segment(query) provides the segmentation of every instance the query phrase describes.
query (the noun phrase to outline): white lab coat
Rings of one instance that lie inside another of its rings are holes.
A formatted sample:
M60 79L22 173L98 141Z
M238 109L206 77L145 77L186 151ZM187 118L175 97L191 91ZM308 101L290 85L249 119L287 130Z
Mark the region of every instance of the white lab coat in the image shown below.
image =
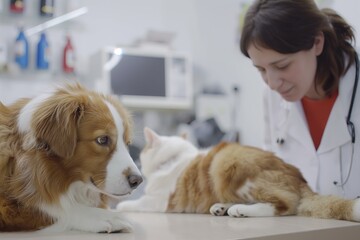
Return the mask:
M360 196L360 137L359 133L360 129L360 89L358 89L353 108L351 119L355 126L356 141L354 145L351 143L351 139L345 119L348 113L354 83L355 73L355 63L340 81L339 94L335 102L327 123L319 146L316 151L308 128L306 119L300 101L296 102L288 102L282 99L279 94L267 87L265 93L264 99L265 131L265 148L273 152L285 161L299 168L313 190L321 194L333 194L345 197L351 199ZM354 150L353 160L348 182L343 186L338 186L346 180L351 163L351 156L352 146L354 146ZM284 138L284 144L277 144L277 138ZM338 187L333 183L337 181Z

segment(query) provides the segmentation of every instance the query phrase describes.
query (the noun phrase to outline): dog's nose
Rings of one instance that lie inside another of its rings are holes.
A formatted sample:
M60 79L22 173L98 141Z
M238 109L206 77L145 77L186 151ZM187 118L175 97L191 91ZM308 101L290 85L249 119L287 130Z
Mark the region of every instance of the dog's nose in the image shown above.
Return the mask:
M136 188L142 183L143 179L140 175L136 175L132 174L133 175L129 175L128 178L128 182L131 188L134 189Z

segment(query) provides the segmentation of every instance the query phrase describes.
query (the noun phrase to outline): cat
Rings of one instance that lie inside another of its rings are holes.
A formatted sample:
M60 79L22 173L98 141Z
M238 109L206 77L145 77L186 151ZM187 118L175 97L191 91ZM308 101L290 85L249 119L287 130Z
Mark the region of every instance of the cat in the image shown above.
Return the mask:
M297 168L285 162L270 152L249 146L244 146L237 143L223 142L205 150L199 150L191 143L182 137L176 136L161 136L151 129L144 127L144 133L146 144L140 154L141 170L147 181L144 193L139 199L122 201L117 206L117 210L122 211L164 212L175 213L209 213L216 216L228 215L232 217L258 217L296 215L354 221L360 221L360 199L348 200L335 196L323 196L313 192Z

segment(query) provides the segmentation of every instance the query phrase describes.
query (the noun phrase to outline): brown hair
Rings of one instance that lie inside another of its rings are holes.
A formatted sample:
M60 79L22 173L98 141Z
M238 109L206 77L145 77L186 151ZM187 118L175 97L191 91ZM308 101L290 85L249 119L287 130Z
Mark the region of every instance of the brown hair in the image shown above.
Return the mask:
M317 6L313 0L255 0L247 12L244 22L240 43L240 48L243 54L248 57L248 47L252 44L273 50L283 54L288 54L311 49L314 44L315 37L322 32L325 38L323 51L318 57L318 65L315 78L316 86L321 86L328 96L337 88L340 77L346 72L354 61L356 52L351 44L356 40L351 26L339 15L334 10L328 9L319 10ZM344 58L344 54L350 59Z

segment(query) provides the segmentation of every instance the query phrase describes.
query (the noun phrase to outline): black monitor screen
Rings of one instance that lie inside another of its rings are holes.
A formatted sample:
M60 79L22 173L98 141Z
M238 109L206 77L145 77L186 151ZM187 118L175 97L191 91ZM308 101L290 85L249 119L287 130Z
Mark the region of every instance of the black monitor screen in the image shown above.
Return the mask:
M149 96L158 96L162 97L166 96L165 69L165 58L161 57L128 55L123 54L119 62L114 66L110 72L111 86L113 92L118 95L126 95Z

